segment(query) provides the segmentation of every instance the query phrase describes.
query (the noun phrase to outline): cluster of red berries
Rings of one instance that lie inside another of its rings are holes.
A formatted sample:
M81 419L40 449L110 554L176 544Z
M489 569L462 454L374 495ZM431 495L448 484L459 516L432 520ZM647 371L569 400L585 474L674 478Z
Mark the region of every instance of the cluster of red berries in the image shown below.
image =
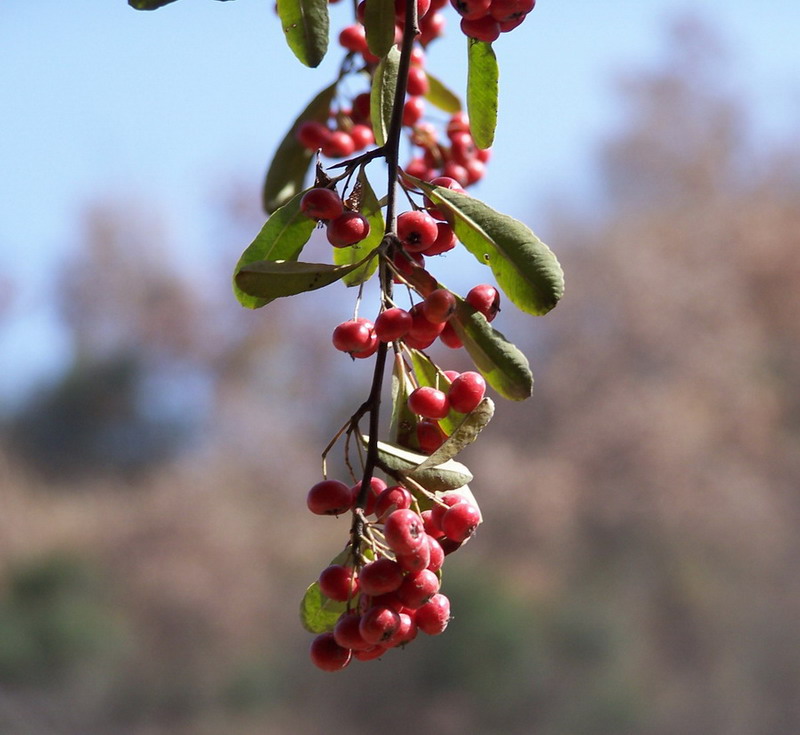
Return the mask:
M376 351L379 342L403 342L406 346L416 349L427 349L438 337L448 348L457 349L463 346L450 321L455 311L456 301L454 294L447 289L437 288L408 310L398 307L384 309L373 322L363 317L356 318L339 324L334 330L332 338L333 345L340 351L348 353L355 358L369 357ZM500 299L498 290L489 284L479 284L468 292L465 301L491 321L499 310ZM403 262L398 258L395 263Z
M427 182L437 177L445 177L453 179L462 187L468 187L480 181L485 176L485 168L491 153L490 149L478 149L472 137L467 116L462 112L455 112L447 123L446 130L447 144L440 141L437 129L433 124L424 122L418 124L413 128L410 139L413 144L421 149L420 153L411 159L405 167L405 172Z
M491 43L497 39L501 33L508 32L519 26L535 6L536 0L449 0L453 6L461 16L461 29L464 34L477 40Z
M306 192L302 198L300 204L300 210L310 218L327 222L326 231L328 241L335 247L344 248L355 244L366 238L370 231L370 226L366 217L360 213L346 209L343 201L334 189L323 187L315 187Z
M450 619L450 601L440 590L440 572L446 555L457 549L473 535L481 519L478 508L458 493L445 494L427 509L419 511L420 502L432 502L415 498L404 485L387 486L381 479L373 478L369 489L364 515L377 519L368 524L370 536L375 542L367 557L328 566L320 573L319 586L322 595L347 605L331 631L320 634L312 642L310 651L313 664L326 671L342 670L353 658L364 661L378 658L391 648L403 646L413 640L419 631L429 635L442 634ZM324 480L310 488L307 503L312 512L325 515L338 515L352 508L360 491L361 483L351 487L337 480Z

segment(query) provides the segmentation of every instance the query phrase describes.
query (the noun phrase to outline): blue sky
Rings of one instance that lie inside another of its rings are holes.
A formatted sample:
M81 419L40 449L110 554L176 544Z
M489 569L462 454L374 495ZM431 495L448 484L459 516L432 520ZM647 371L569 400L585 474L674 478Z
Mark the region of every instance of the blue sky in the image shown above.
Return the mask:
M339 59L335 45L319 70L304 69L287 50L270 0L182 0L152 13L133 11L124 0L2 0L0 16L0 284L4 275L16 283L10 320L0 324L0 395L21 388L59 363L59 336L46 295L54 264L73 246L75 216L81 204L110 190L152 200L167 211L176 239L212 246L204 213L214 178L237 177L252 182L256 197L266 162L297 111L331 79ZM664 22L676 12L692 10L715 25L732 50L731 80L746 93L759 136L766 140L787 137L800 121L800 3L795 0L771 0L757 4L740 0L698 0L686 5L669 0L624 0L602 3L586 0L541 0L523 25L494 44L501 64L500 120L494 156L487 181L474 192L493 205L535 225L554 192L581 204L596 190L591 157L599 139L613 129L620 117L611 81L619 71L650 66L660 58ZM448 13L448 36L430 48L428 67L459 92L465 82L465 44L453 12ZM335 29L346 23L346 2L333 7Z

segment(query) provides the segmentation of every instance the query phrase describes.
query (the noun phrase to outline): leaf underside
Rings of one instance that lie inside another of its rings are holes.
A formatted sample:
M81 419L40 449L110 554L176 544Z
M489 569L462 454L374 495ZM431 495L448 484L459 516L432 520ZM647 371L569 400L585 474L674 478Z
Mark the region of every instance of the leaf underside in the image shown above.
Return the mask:
M490 43L469 38L468 45L467 110L470 123L470 130L476 145L483 149L491 147L494 140L498 109L499 79L499 69L496 57Z
M374 131L376 146L385 145L390 124L397 82L400 57L400 52L397 46L392 46L387 55L381 60L376 69L373 79L370 100L371 118Z
M277 10L287 42L291 50L301 63L312 68L318 66L324 57L328 47L329 21L328 0L277 0Z

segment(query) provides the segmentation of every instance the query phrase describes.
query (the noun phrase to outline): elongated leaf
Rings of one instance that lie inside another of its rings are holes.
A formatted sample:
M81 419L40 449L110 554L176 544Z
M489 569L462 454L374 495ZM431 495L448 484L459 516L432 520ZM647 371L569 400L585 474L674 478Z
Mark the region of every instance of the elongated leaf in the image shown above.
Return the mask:
M236 279L241 269L252 263L265 260L284 261L296 260L310 237L316 223L300 211L300 201L302 197L301 192L276 211L267 221L255 239L242 255L235 268L233 286L236 297L242 306L253 309L263 306L269 301L246 293L240 288Z
M493 417L495 408L493 402L489 397L485 397L473 411L466 415L445 442L435 451L417 468L417 472L423 469L437 465L453 458L467 446L473 442Z
M304 179L315 153L300 144L296 137L297 130L302 123L308 121L315 121L324 123L327 119L337 85L334 83L321 91L300 114L281 142L272 159L265 180L262 197L263 206L266 213L270 214L283 205L304 188Z
M363 240L350 247L344 248L333 248L333 260L336 265L347 265L362 262L367 254L374 251L383 240L385 225L380 205L363 169L360 169L358 179L361 185L361 202L360 213L367 217L370 227L369 235ZM349 287L359 285L373 276L378 267L379 259L376 255L343 277L343 282Z
M327 51L329 30L329 21L328 0L277 0L277 10L289 47L301 63L312 68L318 66Z
M397 46L393 46L377 66L372 82L370 105L372 122L376 143L380 146L386 144L386 137L389 129L397 82L400 52Z
M447 87L437 78L429 73L427 73L429 87L425 97L430 103L442 110L452 114L461 110L462 106L459 97Z
M443 492L461 487L469 483L473 478L468 469L462 464L453 460L448 461L434 467L430 467L417 471L418 466L427 460L427 456L413 452L398 446L383 442L378 442L378 451L380 460L388 467L393 470L405 474L430 492Z
M447 215L458 238L478 261L491 268L501 289L518 308L533 315L543 315L556 306L564 291L564 277L560 264L553 253L526 225L507 215L499 213L481 201L470 196L415 180L417 184Z
M384 57L394 44L395 38L395 7L394 0L366 0L365 13L365 25L367 44L371 53L378 57Z
M496 57L490 43L469 38L468 47L467 109L471 132L476 145L480 148L488 148L492 146L497 120L499 86L499 69Z
M417 421L416 417L407 406L408 397L413 390L413 386L408 376L402 354L396 354L394 361L391 386L392 408L392 413L390 429L390 436L394 444L413 449L418 449L418 441L415 429Z
M360 266L361 263L339 266L327 264L290 261L258 261L242 268L235 277L237 286L246 294L264 300L268 303L276 298L290 296L324 287L339 280Z
M411 353L411 360L417 380L420 386L429 386L446 392L450 386L450 382L439 367L432 362L424 353L414 349ZM442 430L449 436L463 419L463 415L451 410L446 417L437 422Z
M475 365L490 385L504 397L514 400L524 400L531 396L533 384L533 378L528 361L524 354L488 323L484 316L459 298L455 319L451 322Z

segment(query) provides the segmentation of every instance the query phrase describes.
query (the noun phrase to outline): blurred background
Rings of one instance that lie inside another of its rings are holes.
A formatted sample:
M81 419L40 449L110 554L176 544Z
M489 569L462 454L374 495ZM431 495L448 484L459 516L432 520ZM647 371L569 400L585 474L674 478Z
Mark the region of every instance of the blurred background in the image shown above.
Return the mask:
M501 405L491 427L465 456L487 521L466 549L448 560L444 590L452 599L454 618L447 632L332 676L312 668L296 609L305 587L343 544L348 521L310 517L303 502L327 440L364 397L370 365L354 364L328 346L330 330L351 311L353 294L338 286L252 313L235 305L228 279L237 257L262 226L258 191L267 160L299 108L332 77L336 52L318 72L301 69L285 48L269 2L180 2L153 13L136 13L123 3L7 2L0 7L0 610L0 733L11 735L223 735L405 732L565 735L792 735L800 731L800 153L799 5L777 1L754 12L751 3L697 0L690 13L665 0L608 4L541 1L522 27L496 43L502 74L500 128L489 175L475 195L529 223L557 252L567 274L567 295L545 320L502 311L496 325L529 354L537 383L531 402ZM464 48L451 13L448 36L430 50L429 69L463 89ZM466 287L488 276L473 260L448 256L435 271ZM467 368L462 355L438 352L446 367Z

